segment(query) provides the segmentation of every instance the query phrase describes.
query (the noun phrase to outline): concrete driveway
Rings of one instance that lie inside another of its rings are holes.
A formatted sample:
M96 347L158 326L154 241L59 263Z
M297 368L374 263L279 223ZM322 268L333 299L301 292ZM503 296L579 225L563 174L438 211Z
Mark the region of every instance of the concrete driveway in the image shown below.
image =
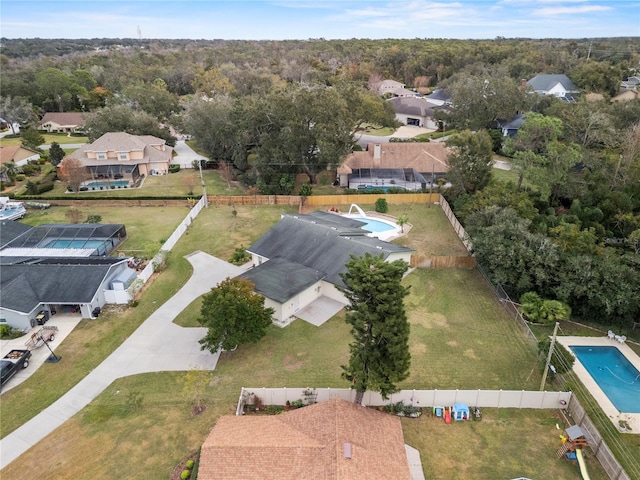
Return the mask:
M356 141L361 147L366 148L368 143L380 142L384 143L389 142L389 138L412 138L420 134L432 132L436 130L413 126L400 126L392 135L386 136L378 136L363 134L355 134L354 137Z
M199 154L195 152L192 148L188 146L184 140L178 140L175 145L174 149L177 155L173 158L171 164L173 165L177 164L181 166L181 168L192 168L193 162L195 160L206 160L206 158Z
M127 340L96 368L57 401L0 441L0 468L4 467L80 411L116 379L134 374L161 371L186 371L191 369L214 370L220 355L201 350L197 341L205 335L206 328L184 328L174 324L173 319L194 300L228 277L235 277L244 270L203 252L195 252L187 257L194 270L190 279L177 293L150 316Z

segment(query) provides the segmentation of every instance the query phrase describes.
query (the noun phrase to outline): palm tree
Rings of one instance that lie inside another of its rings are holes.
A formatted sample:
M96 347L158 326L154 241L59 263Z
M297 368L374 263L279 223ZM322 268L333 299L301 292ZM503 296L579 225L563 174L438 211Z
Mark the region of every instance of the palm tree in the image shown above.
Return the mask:
M408 223L408 217L406 214L402 214L397 217L396 222L400 227L401 225L401 233L404 233L404 225Z
M18 172L16 164L13 161L2 164L0 168L0 172L2 176L6 178L12 183L14 183Z

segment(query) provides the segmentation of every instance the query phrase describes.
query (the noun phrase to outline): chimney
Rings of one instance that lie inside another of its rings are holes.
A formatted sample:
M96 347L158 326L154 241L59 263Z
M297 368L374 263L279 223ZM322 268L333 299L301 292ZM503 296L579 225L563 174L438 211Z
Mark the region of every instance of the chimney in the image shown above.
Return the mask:
M374 157L372 158L379 160L381 157L381 144L375 144L374 147Z
M521 88L523 91L526 90L527 85L527 81L526 79L522 79L521 82Z
M352 457L352 444L347 442L346 441L343 445L343 454L345 459L351 459Z

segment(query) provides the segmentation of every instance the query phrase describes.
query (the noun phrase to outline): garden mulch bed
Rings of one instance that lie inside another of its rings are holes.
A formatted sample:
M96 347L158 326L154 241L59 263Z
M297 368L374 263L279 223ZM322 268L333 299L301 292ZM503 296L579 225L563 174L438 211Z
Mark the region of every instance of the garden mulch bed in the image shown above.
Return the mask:
M195 462L198 454L195 452L183 458L179 464L174 468L168 480L181 480L181 474L184 469L185 471L187 461L192 460Z

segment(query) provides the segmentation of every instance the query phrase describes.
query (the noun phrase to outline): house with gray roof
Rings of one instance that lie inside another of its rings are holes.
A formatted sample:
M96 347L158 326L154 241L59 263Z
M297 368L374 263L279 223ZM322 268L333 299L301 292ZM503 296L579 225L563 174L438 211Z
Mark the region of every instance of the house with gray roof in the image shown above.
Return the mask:
M94 312L106 303L126 303L131 299L126 289L136 277L136 271L128 266L129 257L106 257L108 253L127 237L124 225L90 224L59 225L55 224L32 227L16 221L10 221L0 224L0 324L6 324L21 330L27 330L35 325L35 316L42 310L53 312L66 309L78 312L84 318L95 318Z
M438 125L434 117L435 111L440 107L422 98L414 97L396 97L388 100L393 106L396 113L394 118L406 125L416 126L433 129L437 129Z
M134 184L143 176L167 174L172 157L173 148L167 145L165 140L149 135L136 136L123 132L110 132L103 135L91 144L84 145L65 158L77 159L86 167L88 177L94 180L129 180L130 184Z
M280 221L247 250L252 256L254 267L238 277L248 279L254 283L256 292L265 297L265 306L275 309L274 317L278 325L287 326L294 318L302 318L317 305L335 314L348 303L337 287L346 287L339 274L346 272L346 264L352 256L360 257L368 253L375 256L382 255L385 260L390 262L401 259L409 263L414 250L368 236L368 232L362 229L365 224L361 221L326 212L317 212L306 215L283 215Z
M552 95L556 97L563 98L570 97L574 94L578 93L578 90L574 83L564 74L539 74L526 82L526 85L535 91L538 95Z

